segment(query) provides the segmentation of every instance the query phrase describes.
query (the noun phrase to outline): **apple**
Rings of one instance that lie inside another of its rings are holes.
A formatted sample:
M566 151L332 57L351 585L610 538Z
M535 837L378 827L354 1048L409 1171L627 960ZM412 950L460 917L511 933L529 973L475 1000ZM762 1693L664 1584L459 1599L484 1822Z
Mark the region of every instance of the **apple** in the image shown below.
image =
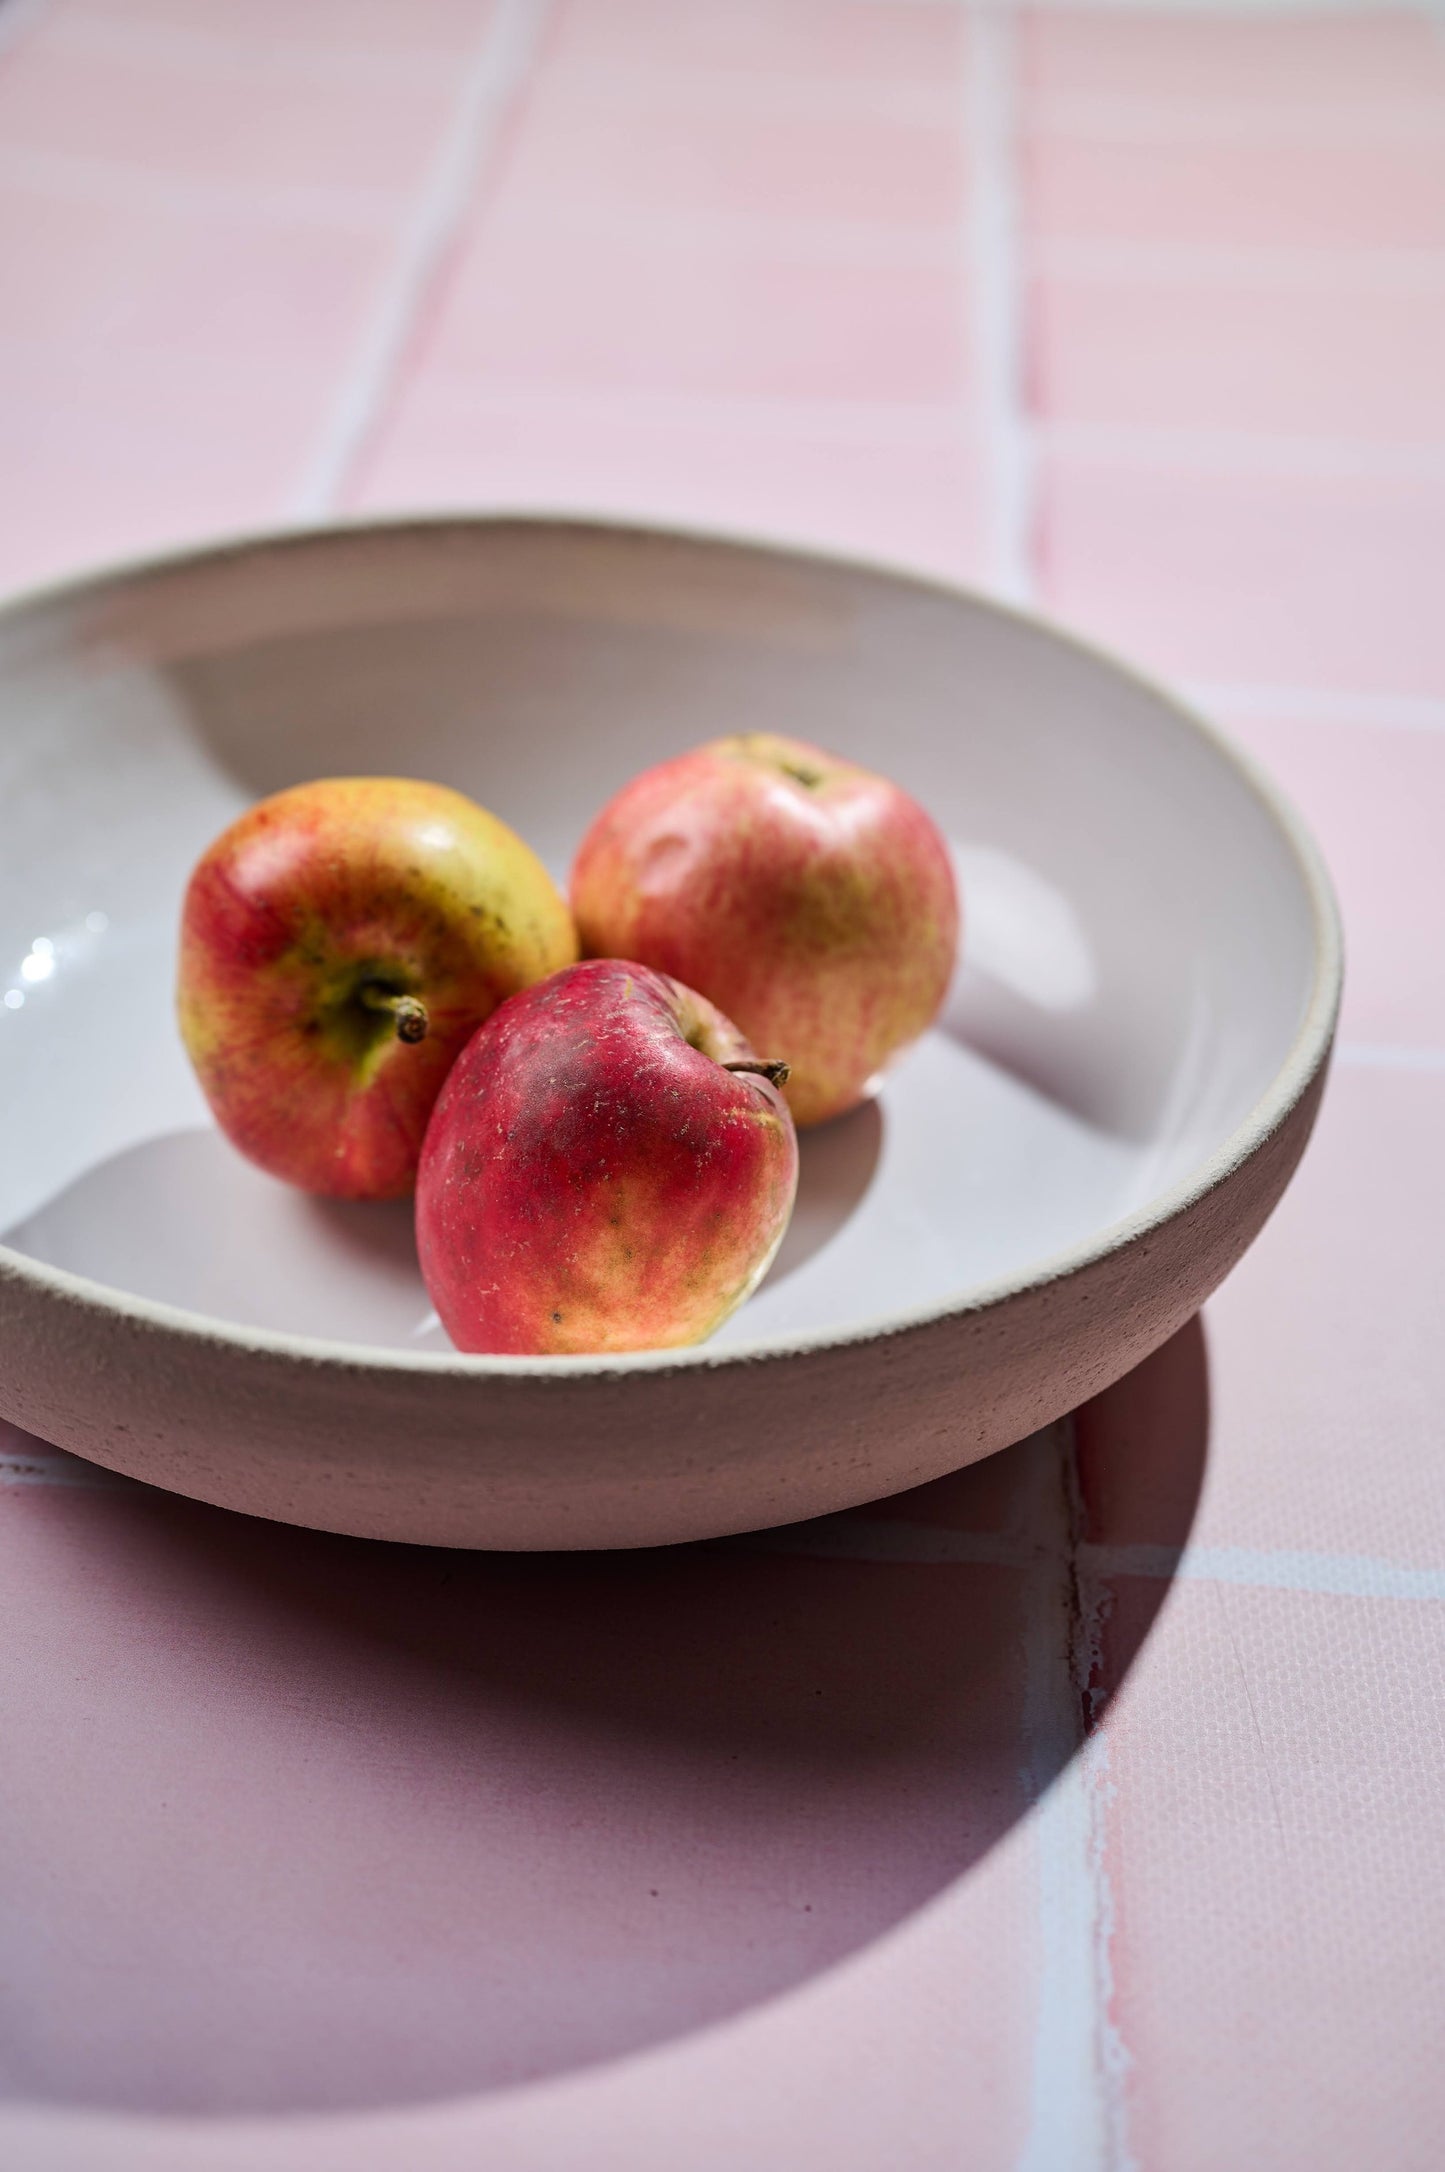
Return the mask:
M714 1332L755 1288L775 1254L791 1214L799 1167L795 1131L779 1087L787 1064L760 1059L714 1006L674 980L624 960L577 964L511 998L478 1030L447 1079L428 1128L418 1179L415 1227L423 1276L446 1332L461 1351L548 1354L619 1352L694 1344Z
M250 808L207 849L189 880L182 920L177 1008L182 1036L218 1124L241 1152L272 1173L310 1192L353 1198L397 1197L411 1191L428 1118L450 1066L478 1025L508 996L577 958L576 937L567 907L535 854L504 823L455 790L404 778L325 779L280 792Z
M595 819L578 852L571 879L572 903L584 954L637 959L703 992L759 1047L782 1049L792 1067L787 1099L799 1126L820 1123L867 1097L884 1065L928 1028L943 1002L955 962L960 912L948 846L927 813L898 785L801 741L752 732L719 740L644 772L621 790Z

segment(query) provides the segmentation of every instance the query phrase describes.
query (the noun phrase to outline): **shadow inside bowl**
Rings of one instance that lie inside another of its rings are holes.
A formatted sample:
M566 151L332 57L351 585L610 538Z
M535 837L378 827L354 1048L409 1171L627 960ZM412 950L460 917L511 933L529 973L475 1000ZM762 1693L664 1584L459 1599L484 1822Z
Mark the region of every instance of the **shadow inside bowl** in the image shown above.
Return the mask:
M385 1347L448 1347L435 1322L417 1263L411 1201L349 1202L315 1200L250 1165L213 1127L197 1127L154 1136L100 1161L5 1234L5 1241L29 1256L152 1301L174 1305L235 1324Z
M412 1201L357 1202L308 1197L248 1164L213 1127L198 1127L150 1138L99 1162L5 1234L4 1241L33 1258L137 1295L243 1325L387 1347L442 1351L452 1348L431 1307L417 1260ZM871 1102L801 1137L799 1190L792 1220L762 1289L770 1289L808 1263L839 1235L864 1199L878 1169L886 1121L877 1102Z
M1204 1340L1197 1322L1077 1419L944 1481L851 1515L714 1545L629 1555L498 1558L353 1541L226 1515L41 1452L9 1496L7 1592L19 1700L7 1756L17 1808L5 1875L13 1887L10 1982L24 1987L1 2027L6 2095L27 2102L220 2115L343 2110L470 2095L624 2056L772 1999L867 1945L969 1873L1057 1776L1122 1678L1167 1588L1158 1552L1185 1540L1205 1467L1208 1403ZM1105 1674L1085 1676L1077 1606L1088 1543L1148 1527L1153 1565L1110 1633Z
M799 1136L799 1184L791 1222L760 1290L768 1290L809 1262L839 1234L865 1198L877 1172L883 1144L885 1115L876 1099Z

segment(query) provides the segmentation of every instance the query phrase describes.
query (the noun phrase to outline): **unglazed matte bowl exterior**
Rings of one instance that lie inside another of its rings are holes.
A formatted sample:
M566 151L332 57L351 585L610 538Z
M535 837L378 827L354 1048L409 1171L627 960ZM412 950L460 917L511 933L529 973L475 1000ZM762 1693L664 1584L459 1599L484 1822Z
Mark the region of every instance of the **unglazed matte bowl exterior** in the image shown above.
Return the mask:
M0 1059L7 1146L0 1196L0 1414L67 1449L138 1478L263 1517L387 1539L498 1549L617 1547L699 1539L833 1511L928 1480L1015 1440L1112 1382L1175 1332L1236 1262L1277 1202L1308 1139L1324 1077L1341 984L1338 922L1319 858L1291 812L1239 755L1157 689L1041 624L973 597L876 569L715 540L566 522L502 519L346 528L202 553L22 601L0 615ZM325 773L415 773L468 790L526 835L560 876L595 809L636 769L740 727L791 733L886 771L919 796L952 840L964 899L963 963L940 1025L888 1074L874 1103L805 1137L799 1211L767 1283L713 1343L699 1350L600 1361L461 1358L446 1346L416 1271L408 1211L305 1200L242 1163L209 1124L171 1014L177 913L189 866L212 836L255 795Z

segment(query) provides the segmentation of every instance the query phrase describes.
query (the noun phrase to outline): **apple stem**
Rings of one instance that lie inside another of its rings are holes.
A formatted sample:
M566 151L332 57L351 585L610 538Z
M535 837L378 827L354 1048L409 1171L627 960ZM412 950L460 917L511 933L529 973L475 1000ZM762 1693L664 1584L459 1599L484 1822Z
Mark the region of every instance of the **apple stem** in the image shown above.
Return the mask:
M721 1067L735 1073L752 1073L764 1076L775 1086L782 1087L790 1076L791 1067L786 1061L779 1059L766 1059L750 1058L746 1059L725 1061Z
M388 1012L394 1017L397 1038L406 1043L418 1043L426 1037L429 1029L429 1018L424 1004L416 997L387 990L374 984L363 984L359 991L359 999L366 1008L379 1012Z

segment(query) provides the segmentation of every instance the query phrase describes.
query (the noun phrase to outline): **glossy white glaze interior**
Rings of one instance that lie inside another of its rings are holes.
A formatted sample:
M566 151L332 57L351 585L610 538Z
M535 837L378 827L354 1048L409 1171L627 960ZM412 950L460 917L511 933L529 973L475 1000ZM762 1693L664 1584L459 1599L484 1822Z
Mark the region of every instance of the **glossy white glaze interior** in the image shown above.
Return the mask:
M747 726L807 737L893 774L930 808L956 846L965 906L964 962L942 1024L887 1077L877 1103L805 1138L799 1211L772 1274L718 1340L735 1346L853 1325L1031 1271L1140 1209L1214 1155L1278 1072L1303 1017L1315 965L1309 892L1287 839L1231 758L1154 691L1037 628L962 600L851 571L577 530L504 528L452 558L425 530L373 552L315 550L206 562L58 603L0 635L0 1061L11 1150L0 1170L0 1229L19 1251L131 1291L234 1321L388 1347L444 1348L415 1268L406 1210L313 1203L245 1166L211 1128L170 1016L175 922L189 865L210 837L254 795L324 773L401 770L471 791L529 837L560 875L597 804L636 769L715 734Z

